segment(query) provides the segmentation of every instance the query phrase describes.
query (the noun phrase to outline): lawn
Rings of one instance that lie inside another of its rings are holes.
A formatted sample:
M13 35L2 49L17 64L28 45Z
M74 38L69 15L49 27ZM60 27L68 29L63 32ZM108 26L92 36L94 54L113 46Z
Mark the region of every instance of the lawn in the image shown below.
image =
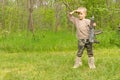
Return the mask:
M31 52L11 53L1 52L0 55L0 80L120 80L120 49L118 48L114 48L112 49L100 49L94 50L95 56L95 60L96 66L97 68L93 70L89 69L87 62L87 57L86 50L84 53L82 58L83 64L83 66L76 69L73 69L72 67L74 63L74 59L76 54L76 51L68 51L44 52L35 52L29 53Z

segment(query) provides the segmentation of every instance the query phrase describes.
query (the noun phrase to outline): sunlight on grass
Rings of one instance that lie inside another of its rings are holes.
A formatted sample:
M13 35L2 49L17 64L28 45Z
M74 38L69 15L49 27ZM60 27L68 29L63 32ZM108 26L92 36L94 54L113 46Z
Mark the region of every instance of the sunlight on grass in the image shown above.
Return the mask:
M18 65L19 67L8 68L0 69L0 80L10 80L10 79L14 80L19 78L21 80L23 78L24 79L25 78L29 78L30 76L30 78L34 77L35 73L36 74L34 70L34 67L32 65L24 64L25 65L21 64L23 65L20 64Z
M1 61L0 70L0 80L119 80L120 78L120 67L119 69L120 61L120 49L116 48L112 48L114 49L98 49L94 50L95 58L95 63L97 68L94 70L89 69L88 64L88 59L86 51L84 53L82 58L83 64L84 65L76 69L73 69L72 66L73 66L76 53L76 51L71 51L51 52L47 52L49 51L38 53L39 52L35 52L29 53L31 52L25 53L10 53L0 54L0 63Z

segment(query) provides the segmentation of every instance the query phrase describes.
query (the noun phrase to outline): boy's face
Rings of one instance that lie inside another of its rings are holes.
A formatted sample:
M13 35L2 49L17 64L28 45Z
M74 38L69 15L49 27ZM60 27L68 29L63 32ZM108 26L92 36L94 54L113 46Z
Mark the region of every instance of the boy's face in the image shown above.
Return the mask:
M80 20L85 19L86 15L85 11L84 10L80 10L78 13L78 16Z

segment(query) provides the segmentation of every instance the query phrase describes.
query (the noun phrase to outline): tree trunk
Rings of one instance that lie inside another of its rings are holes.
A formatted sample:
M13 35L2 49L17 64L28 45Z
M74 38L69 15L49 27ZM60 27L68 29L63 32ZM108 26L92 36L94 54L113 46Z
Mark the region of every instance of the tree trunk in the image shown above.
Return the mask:
M28 6L29 12L28 25L28 30L30 30L33 34L34 37L34 31L33 18L32 14L33 10L33 0L28 0Z
M4 18L4 10L5 2L6 1L2 0L2 23L1 24L3 29L5 25Z
M55 32L57 32L60 24L59 23L59 16L56 12L56 16L55 19L56 17L55 28Z
M57 32L59 28L60 24L59 21L60 23L59 19L60 21L60 11L61 7L59 2L56 2L55 5L55 20L56 18L55 27L55 32Z

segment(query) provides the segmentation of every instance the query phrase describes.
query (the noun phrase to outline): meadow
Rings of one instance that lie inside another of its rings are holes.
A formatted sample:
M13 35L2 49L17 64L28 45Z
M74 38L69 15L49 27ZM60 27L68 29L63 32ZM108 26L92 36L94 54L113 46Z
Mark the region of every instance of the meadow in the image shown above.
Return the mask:
M76 69L73 69L72 67L74 63L74 59L75 57L76 51L62 51L42 52L29 52L23 53L25 52L15 53L7 53L1 52L0 55L0 64L1 62L0 69L0 80L120 80L120 62L120 49L116 48L112 48L114 49L100 49L94 50L95 56L95 60L96 66L97 68L93 70L89 69L87 62L88 57L87 59L86 51L85 50L82 60L84 65Z
M14 33L4 32L0 37L0 80L120 80L120 67L119 69L120 61L120 53L119 42L119 38L116 31L113 31L111 35L107 30L104 34L98 35L97 38L100 42L100 44L94 44L94 50L95 60L96 66L97 68L93 70L89 69L87 62L88 64L88 59L86 51L85 51L82 59L83 63L83 66L78 68L79 69L74 69L72 68L77 50L77 41L75 33L72 33L69 31L52 32L48 31L40 31L36 32L34 38L31 33L28 33L19 31ZM117 42L112 42L115 41Z
M73 34L72 32L67 30L63 30L56 32L43 30L45 31L41 30L43 31L37 30L39 31L36 31L34 36L33 37L32 33L25 31L19 31L13 32L15 31L10 32L6 31L1 31L0 36L0 51L13 52L34 52L38 51L36 52L49 51L70 51L77 50L77 42L76 35L75 31ZM102 34L96 36L97 40L100 41L100 44L94 44L94 48L96 49L103 48L109 48L118 47L119 49L120 45L120 32L114 30L112 31L113 30L108 31L104 30Z

